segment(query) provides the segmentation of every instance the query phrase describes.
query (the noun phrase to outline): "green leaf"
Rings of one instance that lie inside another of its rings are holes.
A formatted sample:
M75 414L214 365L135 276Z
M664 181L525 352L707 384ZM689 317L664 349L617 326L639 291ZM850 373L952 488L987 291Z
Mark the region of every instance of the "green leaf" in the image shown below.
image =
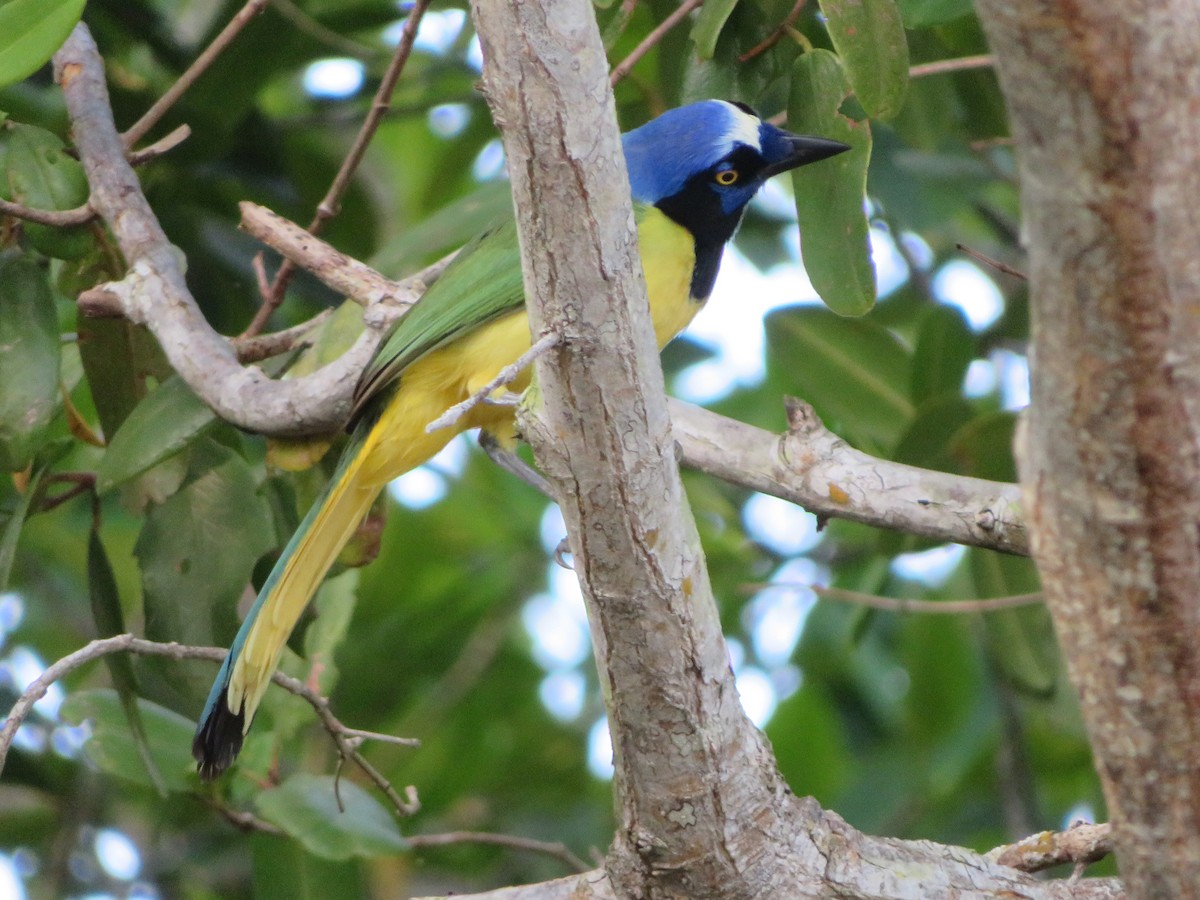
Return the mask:
M62 720L77 725L88 719L92 724L92 733L84 747L85 756L102 771L144 786L155 787L140 756L121 700L113 689L71 692L61 708ZM186 718L147 700L137 699L140 718L145 728L146 745L167 789L174 792L193 792L199 787L190 750L194 723Z
M63 43L82 15L86 0L12 0L0 7L0 87L17 82L32 74L45 64Z
M179 376L172 376L137 405L112 438L96 471L98 492L106 492L180 451L216 421L216 416L191 390Z
M148 393L147 380L152 377L165 381L173 375L160 349L147 329L122 318L90 318L79 312L76 319L76 329L81 360L100 423L106 438L112 440L125 420ZM95 267L79 273L81 277L91 276L88 285L108 279L109 275ZM81 288L64 290L60 280L60 292L73 297Z
M857 446L893 447L915 413L906 389L912 364L906 348L886 329L868 320L840 318L819 307L795 307L771 313L766 320L768 369L773 385L812 404L825 423Z
M318 591L315 602L316 618L305 632L304 641L305 655L313 666L317 681L316 688L322 695L329 696L332 692L337 680L335 653L346 635L355 606L359 572L352 569L324 582Z
M226 644L234 629L234 606L248 584L256 560L275 542L270 513L248 464L234 452L206 438L191 451L190 481L184 488L150 510L133 551L142 569L146 637L155 640L172 640L195 645ZM216 671L208 664L146 659L140 661L142 688L149 695L183 709L204 695Z
M32 499L37 492L42 474L42 468L34 471L20 496L16 506L5 523L0 535L0 593L6 592L16 552L16 546L28 513Z
M782 41L769 53L760 53L744 61L740 58L761 43L764 36L777 27L786 10L769 13L760 3L741 3L726 9L722 0L713 0L718 9L712 15L718 16L723 12L727 18L714 36L715 44L707 57L695 52L690 41L680 41L679 74L659 76L673 89L681 83L682 89L673 102L683 103L716 97L747 102L754 106L760 105L773 84L786 74L800 47L795 42ZM661 61L668 44L665 40L658 50Z
M1013 450L1013 439L1017 416L1011 411L1001 410L980 415L965 424L951 435L949 445L951 454L959 463L959 470L964 474L991 480L1013 482L1018 481Z
M961 461L952 453L951 437L961 428L972 420L974 411L969 403L956 393L947 393L930 398L918 406L907 430L896 446L892 457L895 461L935 470L963 474Z
M988 643L994 663L1016 689L1038 697L1051 696L1060 678L1060 661L1050 613L1044 604L1032 606L995 611L985 616ZM1026 558L1008 556L991 551L972 548L967 553L978 598L1010 596L1037 591L1040 586L1034 562Z
M337 787L344 810L339 809L333 776L301 775L290 777L277 788L258 794L257 803L259 814L298 840L310 851L328 859L347 859L353 856L375 856L393 853L405 849L405 842L392 815L366 791L347 779L342 779Z
M334 861L315 856L295 841L271 835L255 834L251 838L254 897L258 900L313 900L336 897L352 898L370 896L363 882L361 863L356 860Z
M794 65L788 109L789 130L816 135L850 144L851 150L820 163L795 170L792 175L801 237L802 258L814 287L824 302L837 314L851 316L863 315L873 307L876 295L875 276L868 238L868 225L863 208L867 169L871 153L871 134L868 123L853 121L838 110L849 89L837 57L821 49L802 55Z
M898 4L905 26L910 29L926 28L944 24L973 13L973 0L898 0Z
M125 623L115 576L97 529L93 527L89 534L87 566L90 600L98 635L103 638L125 633ZM137 684L132 665L128 656L122 653L113 653L104 657L129 725L135 748L146 769L148 777L160 795L165 797L169 790L154 761L138 705Z
M48 210L66 210L80 206L88 200L89 189L82 165L66 152L64 144L58 136L44 128L9 122L0 132L0 140L5 146L4 160L5 176L0 182L0 194L32 208ZM76 259L87 253L93 243L89 230L83 226L64 228L25 223L24 231L32 246L47 256L66 259ZM0 18L6 8L0 6Z
M691 39L695 45L697 53L701 59L712 59L720 33L733 10L737 6L738 0L708 0L701 8L691 32Z
M870 117L886 119L898 114L903 105L908 85L909 54L904 27L895 0L820 0L820 7L827 20L827 29L857 100Z
M977 354L977 342L961 311L954 307L934 304L923 316L916 342L913 364L912 396L915 403L920 403L941 394L959 394L968 367Z
M26 468L43 442L57 403L60 356L59 336L55 307L46 273L34 263L10 252L0 255L0 386L0 471L19 471Z

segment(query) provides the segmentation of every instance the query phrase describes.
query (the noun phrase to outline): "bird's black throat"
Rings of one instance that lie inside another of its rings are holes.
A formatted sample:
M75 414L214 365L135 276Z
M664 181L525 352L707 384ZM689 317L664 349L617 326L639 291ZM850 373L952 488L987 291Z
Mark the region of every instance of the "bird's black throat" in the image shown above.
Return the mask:
M741 221L743 208L730 213L723 209L720 198L709 186L710 176L706 173L689 180L681 191L660 201L656 205L663 213L690 233L694 241L695 263L690 288L690 295L693 299L703 301L711 294L719 269L724 247L733 236Z

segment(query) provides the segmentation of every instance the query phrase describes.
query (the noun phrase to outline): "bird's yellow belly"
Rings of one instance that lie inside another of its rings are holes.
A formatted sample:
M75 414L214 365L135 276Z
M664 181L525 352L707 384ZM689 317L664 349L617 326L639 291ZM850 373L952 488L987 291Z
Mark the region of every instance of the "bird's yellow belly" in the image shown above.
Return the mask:
M477 426L493 432L502 440L512 437L513 407L478 404L454 426L427 435L424 427L452 406L474 395L531 347L530 333L525 308L519 308L421 358L402 373L400 385L368 440L377 445L363 454L364 477L380 485L433 456L457 433ZM693 239L687 231L656 210L646 211L639 224L639 239L652 321L659 348L684 329L703 305L689 297L695 260ZM510 386L510 391L521 392L529 385L530 373L526 368Z

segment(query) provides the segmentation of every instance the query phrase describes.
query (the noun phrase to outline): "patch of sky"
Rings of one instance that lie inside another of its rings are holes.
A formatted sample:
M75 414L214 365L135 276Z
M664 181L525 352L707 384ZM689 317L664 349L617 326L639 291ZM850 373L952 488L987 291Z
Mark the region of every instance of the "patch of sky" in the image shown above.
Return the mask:
M57 725L50 734L50 747L58 755L67 759L74 759L78 757L84 745L92 734L91 724L85 721L77 725Z
M481 182L491 181L504 176L505 172L505 156L501 142L498 138L494 138L484 145L472 164L472 175L476 181Z
M713 295L688 329L688 336L712 349L715 355L680 372L673 384L674 392L684 400L700 404L716 402L739 386L753 386L762 380L765 370L765 339L762 326L763 316L777 308L800 304L812 304L821 302L800 262L799 233L794 224L787 224L779 232L791 260L762 272L736 249L736 244L725 252ZM869 232L879 294L884 297L907 279L908 269L888 230L880 225ZM786 190L769 182L754 202L771 215L794 219L794 210Z
M423 465L407 472L390 482L388 488L389 494L394 500L407 508L415 510L425 509L441 500L446 494L448 487L445 478L427 466Z
M15 592L2 592L0 596L0 649L4 646L8 636L18 628L24 616L24 603L20 595Z
M546 709L556 720L566 723L576 720L582 712L586 698L587 681L583 673L577 668L554 670L545 676L539 686L539 698Z
M612 744L606 717L600 717L589 730L587 745L587 766L592 775L598 779L610 781L614 773Z
M543 549L548 555L553 554L566 535L566 526L559 506L554 503L549 503L544 511L539 528L540 538Z
M437 136L446 139L452 138L460 134L470 121L470 108L464 103L446 103L433 106L428 113L428 121L430 129Z
M756 658L761 664L770 669L787 665L802 634L808 616L816 602L816 597L808 586L828 580L828 572L819 564L809 559L797 558L788 561L778 568L770 580L779 587L766 588L757 593L745 607L742 614L742 625L751 638Z
M992 355L999 379L1002 407L1007 410L1014 411L1025 408L1030 403L1030 388L1028 359L1025 355L1006 350L997 350Z
M907 263L897 247L890 229L879 223L873 223L868 230L868 235L875 272L877 295L882 298L888 296L908 280L910 273Z
M0 853L0 898L7 900L24 900L27 895L24 886L24 882L15 853L11 856Z
M549 589L529 599L523 606L521 615L523 624L532 642L532 657L544 670L551 671L577 666L588 658L591 646L586 614L576 575L551 562L549 569Z
M323 99L341 99L355 95L363 85L365 71L363 64L356 59L339 57L319 60L312 63L305 69L302 79L304 90L311 96Z
M448 443L441 451L424 464L402 475L390 482L388 488L389 494L394 500L407 508L417 510L426 508L438 502L446 495L450 480L461 475L469 457L468 443L471 438L466 435L459 435Z
M743 523L750 537L780 556L793 556L807 552L820 542L816 517L796 504L762 493L756 493L751 495L742 508Z
M465 58L465 63L477 72L482 72L483 64L483 59L480 38L476 35L471 38L468 46Z
M1077 823L1082 822L1088 824L1095 824L1096 820L1096 815L1094 807L1090 803L1084 802L1080 802L1068 809L1061 820L1060 829L1065 831L1069 829Z
M946 581L961 561L965 553L965 547L956 544L935 547L925 551L901 554L893 558L890 569L895 576L931 587L938 587Z
M956 307L962 311L972 329L978 333L997 321L1004 309L1004 299L995 283L977 266L965 260L953 260L942 266L933 277L931 285L935 297L944 304Z
M745 664L746 658L746 653L745 648L742 642L736 638L726 637L726 646L731 670L736 672Z
M44 673L46 666L37 654L25 646L16 646L0 663L0 686L8 686L19 694L25 691L32 682ZM44 696L33 705L34 711L52 722L57 719L58 711L65 697L64 691L59 684L55 683L49 686Z
M446 10L428 11L424 14L418 27L413 48L435 55L444 55L451 49L461 33L468 17L463 9L448 9ZM388 45L395 46L399 41L407 20L406 18L393 23L384 30L383 39ZM402 12L407 13L412 5L408 3L402 3L398 5Z
M141 871L141 855L133 841L121 831L111 828L102 828L96 832L93 844L95 855L102 869L112 878L123 881L133 881Z
M777 707L778 699L774 684L767 672L755 666L748 666L740 670L735 677L735 682L742 706L748 718L759 728L765 726Z
M964 377L963 390L967 397L977 398L989 395L997 389L998 381L995 365L990 360L980 359L975 359L970 364Z
M1018 411L1026 407L1030 401L1029 363L1025 355L998 348L990 354L988 359L974 359L968 368L963 385L964 393L969 397L977 398L990 395L999 390L1001 405L1005 410Z

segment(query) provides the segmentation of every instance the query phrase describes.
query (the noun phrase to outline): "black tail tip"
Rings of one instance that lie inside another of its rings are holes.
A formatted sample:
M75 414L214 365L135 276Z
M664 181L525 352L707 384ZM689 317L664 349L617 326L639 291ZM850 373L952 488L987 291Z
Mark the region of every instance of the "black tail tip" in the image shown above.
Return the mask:
M214 780L232 765L243 745L245 715L244 711L232 712L221 697L199 725L193 739L192 754L197 763L197 770L201 779L206 782Z

